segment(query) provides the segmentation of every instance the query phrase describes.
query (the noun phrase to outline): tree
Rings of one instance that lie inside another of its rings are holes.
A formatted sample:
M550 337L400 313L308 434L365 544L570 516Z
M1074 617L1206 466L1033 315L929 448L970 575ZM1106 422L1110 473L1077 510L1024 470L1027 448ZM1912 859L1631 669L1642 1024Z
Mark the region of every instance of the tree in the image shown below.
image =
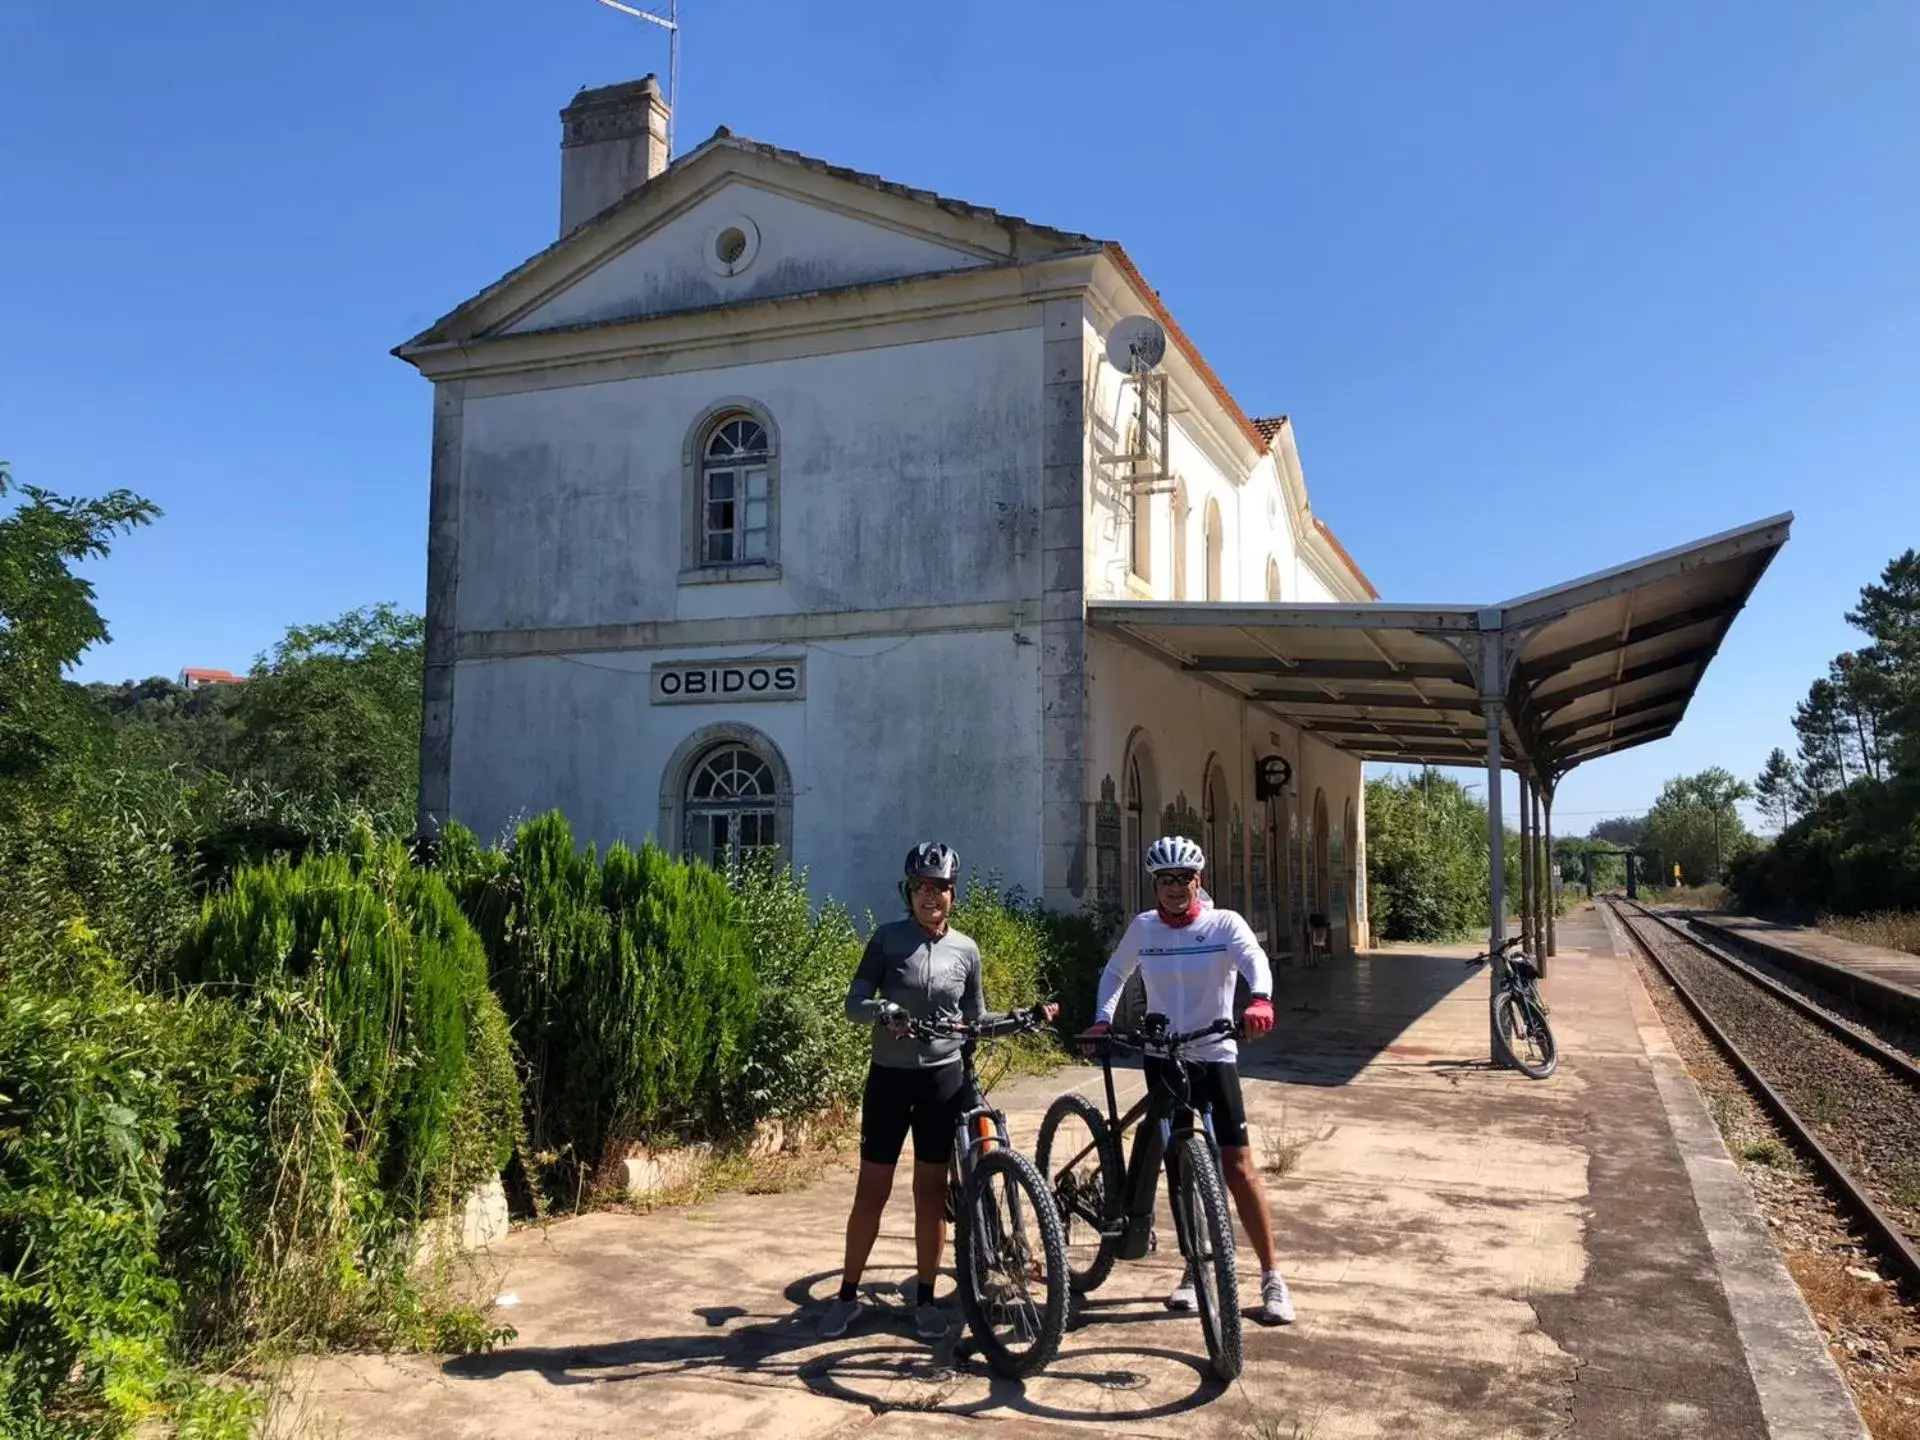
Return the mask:
M1860 668L1872 674L1881 704L1881 719L1897 771L1908 776L1920 776L1920 551L1910 549L1886 564L1878 583L1864 586L1857 606L1846 614L1847 621L1871 637L1872 644L1860 653Z
M71 741L83 712L63 675L86 649L109 638L107 626L95 607L93 585L73 572L74 564L106 556L115 537L149 522L160 513L153 503L120 488L98 499L64 498L32 485L17 486L22 501L0 521L0 780L22 780L39 774ZM0 499L15 488L7 467L0 463Z
M1693 883L1723 878L1726 859L1743 853L1755 844L1734 807L1739 800L1752 798L1752 788L1721 767L1711 767L1696 774L1669 780L1648 815L1641 847L1655 860L1663 880L1672 865L1678 864L1684 879Z
M1627 849L1634 849L1643 837L1647 822L1642 817L1622 816L1603 820L1592 826L1589 832L1589 838Z
M239 773L306 796L339 801L376 812L396 824L405 824L415 805L422 688L424 624L420 616L383 604L352 611L329 623L291 627L270 658L260 657L236 701L240 731L232 746Z
M1763 811L1779 830L1784 831L1793 819L1800 786L1799 776L1782 748L1774 747L1763 770L1754 782L1753 789Z

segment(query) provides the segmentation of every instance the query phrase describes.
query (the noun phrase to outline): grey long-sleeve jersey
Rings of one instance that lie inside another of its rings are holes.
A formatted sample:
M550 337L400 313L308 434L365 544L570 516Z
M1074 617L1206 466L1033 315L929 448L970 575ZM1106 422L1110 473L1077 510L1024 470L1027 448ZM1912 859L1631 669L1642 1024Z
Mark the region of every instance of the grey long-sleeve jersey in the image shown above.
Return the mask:
M986 1014L979 951L973 939L951 928L938 937L929 935L915 920L906 919L882 925L872 935L848 992L845 1011L849 1020L874 1026L872 1063L886 1068L928 1068L958 1062L962 1041L956 1037L925 1041L891 1035L879 1022L884 1004L898 1004L916 1019L957 1018L977 1024Z

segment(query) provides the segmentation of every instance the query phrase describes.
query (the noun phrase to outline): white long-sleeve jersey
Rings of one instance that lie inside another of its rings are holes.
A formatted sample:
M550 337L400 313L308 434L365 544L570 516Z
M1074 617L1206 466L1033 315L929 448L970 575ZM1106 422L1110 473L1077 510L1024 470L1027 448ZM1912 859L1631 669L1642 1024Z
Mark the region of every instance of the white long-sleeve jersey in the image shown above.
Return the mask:
M1154 909L1138 915L1130 922L1100 978L1094 1019L1111 1022L1124 985L1137 968L1143 976L1149 1011L1167 1015L1172 1032L1197 1031L1222 1018L1233 1019L1236 975L1244 976L1252 994L1272 996L1272 976L1269 960L1244 918L1232 910L1208 908L1184 928L1168 926ZM1195 1060L1232 1060L1237 1058L1237 1043L1224 1036L1197 1043L1184 1053Z

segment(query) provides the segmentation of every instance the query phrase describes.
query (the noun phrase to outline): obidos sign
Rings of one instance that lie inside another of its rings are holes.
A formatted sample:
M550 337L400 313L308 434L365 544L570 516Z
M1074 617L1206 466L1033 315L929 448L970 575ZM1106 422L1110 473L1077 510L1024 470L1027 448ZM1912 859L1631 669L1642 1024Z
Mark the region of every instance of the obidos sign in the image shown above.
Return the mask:
M651 703L656 704L721 703L732 701L787 701L804 699L805 677L803 658L758 661L658 662L652 666Z

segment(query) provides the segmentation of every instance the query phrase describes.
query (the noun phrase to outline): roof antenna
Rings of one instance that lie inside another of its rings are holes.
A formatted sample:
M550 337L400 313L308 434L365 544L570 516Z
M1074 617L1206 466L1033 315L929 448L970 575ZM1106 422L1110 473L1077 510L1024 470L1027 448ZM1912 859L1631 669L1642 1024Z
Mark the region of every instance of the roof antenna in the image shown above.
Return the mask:
M667 158L670 163L674 153L673 140L674 128L677 116L677 82L680 23L678 19L678 0L668 0L668 14L663 16L624 3L620 0L597 0L601 4L625 14L657 25L669 32L669 75L665 98L667 107L666 138Z

